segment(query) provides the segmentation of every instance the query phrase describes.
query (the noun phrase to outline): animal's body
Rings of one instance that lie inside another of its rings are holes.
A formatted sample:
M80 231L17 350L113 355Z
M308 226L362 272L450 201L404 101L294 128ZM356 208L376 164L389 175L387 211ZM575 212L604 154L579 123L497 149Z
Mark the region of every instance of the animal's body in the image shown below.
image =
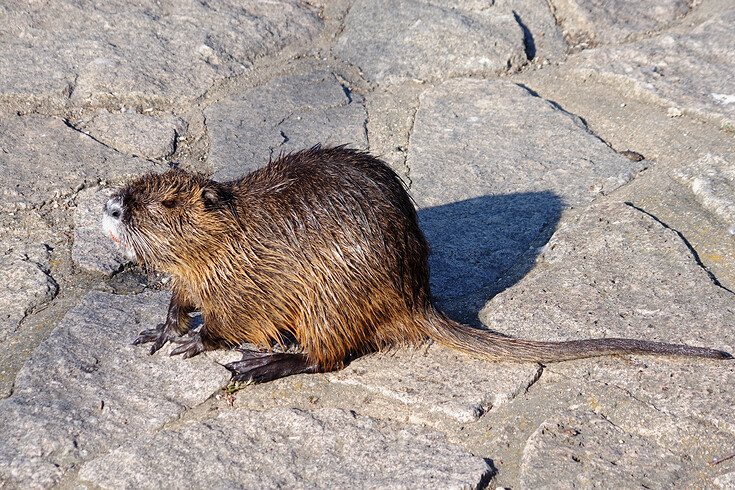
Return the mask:
M444 345L483 359L546 362L619 353L643 353L728 358L729 354L711 349L628 339L597 339L552 343L508 338L455 323L433 305L429 289L428 244L420 229L414 205L400 180L386 164L364 152L342 148L314 148L283 157L236 181L221 183L179 170L146 175L119 190L105 205L103 222L107 232L137 260L172 275L172 298L165 324L142 333L135 343L152 342L151 354L169 340L182 344L172 352L189 357L207 349L251 343L267 347L290 336L298 341L303 353L244 352L244 360L228 365L236 380L266 381L296 373L338 370L352 357L390 345L419 342L429 337ZM180 339L190 328L190 313L200 309L204 323L197 333Z

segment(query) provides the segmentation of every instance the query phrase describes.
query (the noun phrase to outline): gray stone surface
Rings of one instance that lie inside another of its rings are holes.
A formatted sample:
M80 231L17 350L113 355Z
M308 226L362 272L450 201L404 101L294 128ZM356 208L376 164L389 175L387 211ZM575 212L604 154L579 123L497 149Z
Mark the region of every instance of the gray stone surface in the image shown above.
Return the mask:
M531 436L524 450L520 482L522 488L629 488L642 486L646 488L668 488L675 484L684 474L684 470L671 452L644 439L627 433L603 417L589 411L576 410L557 413L545 420Z
M689 188L694 195L696 200L706 209L715 215L735 231L735 161L729 161L718 155L707 155L682 167L671 171L672 177Z
M218 80L245 72L258 57L275 52L287 45L308 42L319 33L322 25L317 11L303 2L291 1L259 2L233 2L226 0L216 0L209 2L184 1L172 4L144 1L132 5L125 1L108 2L98 5L81 5L71 1L61 1L48 5L38 5L31 1L14 2L3 7L1 35L4 40L0 49L0 98L7 100L22 99L63 104L71 97L75 103L103 103L107 101L128 101L132 103L175 103L198 96Z
M69 312L52 334L35 352L17 375L12 396L0 401L0 431L5 442L0 446L0 481L10 486L26 488L45 488L57 483L72 466L108 451L129 440L160 429L188 408L201 403L228 381L228 372L206 355L185 361L167 356L165 351L149 357L146 346L134 346L130 344L140 330L154 327L156 319L164 319L168 298L166 293L146 293L135 296L119 296L93 291L76 307Z
M330 381L359 387L410 407L414 422L430 420L436 415L453 418L459 422L472 422L490 409L507 402L527 389L540 375L540 367L535 364L515 364L491 363L473 358L434 344L426 349L408 349L382 354L367 356L354 361L342 371L328 375Z
M598 44L621 43L633 37L649 34L688 14L694 1L690 0L639 0L635 1L617 0L596 1L590 0L549 0L557 19L563 27L565 36L573 46L587 47Z
M27 314L52 299L58 293L58 287L49 273L49 252L44 244L31 244L18 241L1 240L0 245L0 274L3 278L0 282L0 343L4 341L9 333L17 329L20 323Z
M492 4L495 8L511 10L515 19L524 32L524 46L526 55L529 61L535 61L542 66L550 62L559 62L564 61L568 50L568 46L562 35L562 30L557 24L557 20L549 8L549 3L545 0L495 0ZM488 8L490 2L480 1L481 8Z
M608 193L629 180L648 163L633 162L617 154L587 130L579 118L565 112L546 100L533 96L528 90L509 82L460 79L446 82L422 94L411 137L407 162L410 172L412 194L420 208L419 214L422 226L432 247L431 265L433 293L442 299L454 298L482 288L492 287L500 277L534 242L546 228L554 228L564 209L583 205L603 193Z
M346 488L358 485L362 488L477 488L492 473L486 462L447 442L440 434L416 426L382 422L344 410L324 409L311 412L284 408L262 411L230 410L203 422L141 438L83 466L78 477L106 488L158 488L171 485L182 488ZM183 456L194 449L198 456L192 460Z
M358 0L352 7L344 22L344 28L335 44L334 51L338 56L359 67L368 80L381 84L390 83L403 79L438 80L460 76L477 75L492 75L520 68L527 60L524 47L524 35L511 10L499 8L470 10L474 5L466 5L466 9L434 5L415 0Z
M608 48L591 50L583 53L569 65L583 75L601 77L617 85L626 87L632 95L641 96L673 109L672 114L681 113L714 122L723 128L735 128L735 77L731 76L735 68L735 34L732 29L735 18L735 8L729 8L712 15L709 19L686 32L672 31L647 39Z
M119 270L126 264L130 262L117 248L114 241L103 233L101 223L102 209L104 204L109 198L114 189L109 188L100 188L96 187L81 191L77 197L77 206L74 212L74 242L72 248L72 259L76 265L90 271L110 275Z
M121 152L149 159L160 159L171 155L175 149L177 135L182 135L185 130L185 123L180 119L168 117L164 118L158 118L136 113L124 112L119 114L100 111L87 123L80 128L85 132L101 142Z
M735 332L732 328L732 320L735 316L735 294L715 285L707 274L697 263L691 252L679 236L644 213L623 203L612 201L594 205L581 215L567 222L556 232L542 252L536 267L518 283L490 300L480 313L480 318L489 328L512 336L549 340L560 340L596 337L628 337L690 344L735 352Z
M307 148L319 143L326 145L350 144L354 147L367 148L366 127L367 116L360 94L352 94L329 72L317 71L305 75L281 77L261 87L254 88L209 107L205 111L207 130L212 145L208 162L214 178L219 180L232 179L265 165L269 158L277 158L280 154Z
M731 388L735 382L735 362L663 358L647 356L636 356L631 362L618 359L601 359L596 362L577 361L557 364L550 367L557 374L582 379L588 382L613 385L629 393L636 399L654 408L660 417L669 416L684 419L701 420L731 434L735 434L735 415L730 408L735 401L735 396ZM660 437L662 427L655 427L655 423L645 425L635 418L617 423L627 430L645 433L646 429ZM727 453L727 448L719 448L719 452Z
M88 186L97 184L102 180L119 180L154 168L153 164L140 159L123 155L66 126L61 119L32 115L27 116L8 115L0 117L0 174L1 191L0 197L0 210L7 212L29 208L61 198Z
M721 475L714 479L713 483L719 488L723 490L727 490L735 488L735 472L731 472L726 474Z
M412 188L431 244L434 292L442 307L455 319L475 323L479 308L493 298L481 315L491 327L514 336L549 340L611 335L685 342L733 351L734 233L732 219L733 106L733 0L592 1L570 0L320 0L136 2L20 1L0 5L0 270L7 276L0 294L0 390L0 488L262 486L416 487L671 486L689 488L731 488L735 459L707 465L733 451L735 363L620 355L538 366L485 363L431 344L354 360L343 372L292 376L264 384L217 391L229 376L219 365L240 356L225 350L189 360L170 359L171 346L151 357L146 346L129 346L139 330L156 325L165 315L167 294L152 292L167 280L135 266L106 277L118 267L96 225L103 195L90 188L115 185L142 172L167 168L170 161L226 179L259 167L271 157L318 143L356 145L384 158ZM627 149L646 156L634 163L616 153ZM579 9L563 17L562 3ZM576 20L582 38L569 34Z

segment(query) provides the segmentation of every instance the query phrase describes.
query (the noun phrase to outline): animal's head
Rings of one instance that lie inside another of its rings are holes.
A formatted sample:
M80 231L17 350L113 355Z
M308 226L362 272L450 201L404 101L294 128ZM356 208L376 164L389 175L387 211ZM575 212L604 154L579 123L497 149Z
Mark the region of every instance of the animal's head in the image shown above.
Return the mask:
M224 217L231 216L230 204L232 199L228 186L208 179L201 175L174 169L160 174L148 173L116 191L103 207L102 228L120 247L128 257L156 268L167 270L190 259L192 254L201 254L217 242L216 234L222 230Z

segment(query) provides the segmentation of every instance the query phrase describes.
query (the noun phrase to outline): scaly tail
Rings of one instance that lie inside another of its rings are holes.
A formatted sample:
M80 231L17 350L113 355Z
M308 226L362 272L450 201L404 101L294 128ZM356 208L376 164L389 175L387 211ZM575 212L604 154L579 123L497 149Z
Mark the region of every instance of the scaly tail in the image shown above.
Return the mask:
M432 307L421 321L425 328L427 335L437 342L447 347L466 353L475 357L492 361L531 362L551 362L582 358L620 354L643 354L683 356L719 359L730 359L734 357L726 352L712 349L685 345L620 338L608 338L553 342L539 342L505 337L486 331L476 329L453 321Z

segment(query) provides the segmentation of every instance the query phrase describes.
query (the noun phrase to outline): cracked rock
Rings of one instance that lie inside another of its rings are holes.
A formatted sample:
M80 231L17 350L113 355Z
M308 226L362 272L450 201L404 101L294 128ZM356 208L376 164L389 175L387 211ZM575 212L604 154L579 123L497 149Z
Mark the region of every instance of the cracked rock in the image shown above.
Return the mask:
M669 172L674 179L687 186L700 204L708 211L712 213L733 229L735 231L735 161L729 162L724 158L718 155L707 155L678 169Z
M667 24L688 14L693 2L689 0L640 0L632 2L623 0L608 0L601 2L582 0L550 0L556 16L563 28L565 35L573 46L582 43L584 48L596 44L621 43L634 36L646 34L659 29Z
M87 186L96 184L101 180L119 180L153 169L154 165L141 159L123 155L95 141L87 135L70 128L58 119L32 115L27 116L7 115L0 117L0 175L0 185L3 189L0 195L0 210L11 211L37 206L71 194Z
M583 214L563 224L544 248L536 268L515 285L493 298L481 311L480 318L490 328L513 336L546 340L566 340L596 337L626 337L689 344L735 352L735 333L732 328L732 320L735 316L735 295L715 285L677 233L665 227L646 214L626 204L614 201L593 205Z
M181 119L173 118L158 118L135 113L126 113L114 114L107 112L100 112L88 123L83 126L85 131L99 141L119 151L144 158L157 160L171 155L175 151L176 137L182 134L185 128L185 123Z
M735 77L731 76L735 68L735 33L732 28L735 23L735 9L729 9L709 17L706 21L685 33L670 32L646 39L613 47L586 51L570 62L570 66L583 76L601 77L618 87L622 87L632 94L651 100L665 107L673 107L674 114L678 111L718 124L722 128L734 127L735 123Z
M309 74L285 76L260 87L249 90L238 96L229 98L206 109L205 113L211 146L208 162L214 171L215 180L235 179L266 164L269 158L277 158L280 154L311 147L316 144L331 145L347 144L359 148L367 148L366 123L367 118L362 97L357 94L349 93L337 80L333 74L326 72L314 72Z
M44 244L31 244L2 240L0 244L0 269L3 275L3 279L0 283L0 343L4 341L10 333L16 330L23 319L28 313L54 298L58 290L58 286L49 274L49 252Z
M340 409L323 409L310 412L286 408L276 408L264 411L230 410L209 420L143 437L84 465L79 474L80 480L93 482L103 488L132 488L165 486L186 476L186 486L201 488L328 488L478 488L492 472L484 460L446 442L442 434L419 427L379 421ZM198 447L196 458L181 457L189 452Z
M57 483L71 467L113 449L127 441L160 429L164 424L177 418L183 411L204 401L229 380L229 373L205 354L186 360L168 357L169 348L150 357L147 346L132 346L131 342L141 330L154 327L165 315L169 294L160 293L120 296L91 291L76 307L69 311L48 339L37 348L17 375L12 396L0 401L0 431L3 435L3 443L0 447L0 480L14 487L31 488L49 487Z
M583 205L629 181L639 171L648 165L646 161L634 162L619 155L589 131L579 119L516 84L500 81L456 79L427 90L421 96L410 141L407 162L410 172L412 194L420 208L419 215L422 227L431 245L432 292L441 300L460 297L483 288L493 288L503 272L513 265L546 230L554 229L564 209Z
M76 265L93 272L98 272L109 276L120 269L126 264L130 262L117 248L114 241L104 234L101 224L103 205L113 193L113 189L92 188L81 191L77 198L77 207L74 212L74 242L72 248L72 258Z
M4 39L0 51L0 97L63 105L71 97L75 103L97 103L126 101L130 104L181 103L181 99L190 100L206 91L215 81L245 72L257 58L274 53L290 45L305 45L323 29L317 10L299 1L247 2L216 0L205 2L187 1L171 3L143 2L132 4L121 0L88 5L66 0L41 5L30 1L14 2L3 7L0 35Z
M438 80L461 76L478 75L494 75L518 68L527 62L524 46L524 35L511 10L494 7L478 11L444 7L413 0L359 0L353 5L344 21L344 28L334 47L335 54L360 68L368 79L379 84L390 83L403 79Z
M544 421L530 437L523 451L520 485L524 488L539 488L559 486L578 487L633 488L673 487L687 472L678 462L678 457L667 450L643 438L627 433L603 417L592 412L579 410L561 411Z
M473 422L491 407L502 405L524 391L537 380L541 373L538 364L520 364L492 363L474 358L437 345L432 345L428 349L410 348L387 354L370 355L354 361L342 371L328 375L328 379L335 383L357 386L401 404L408 405L415 421L426 421L437 415L452 418L460 422Z

